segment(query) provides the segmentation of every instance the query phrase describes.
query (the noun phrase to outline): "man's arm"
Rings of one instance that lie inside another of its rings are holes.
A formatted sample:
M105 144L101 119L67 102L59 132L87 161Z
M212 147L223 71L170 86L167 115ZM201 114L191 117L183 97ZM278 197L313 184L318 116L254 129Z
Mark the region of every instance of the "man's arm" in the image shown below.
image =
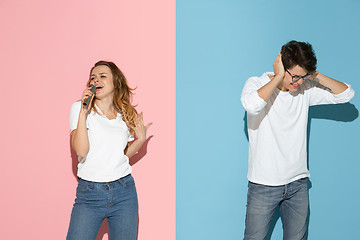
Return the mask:
M262 109L266 106L267 102L279 84L283 79L285 74L285 70L283 66L281 58L281 54L279 54L275 60L273 66L275 75L274 77L270 77L271 81L264 85L260 86L250 78L246 83L243 90L241 97L241 101L243 106L248 113L249 114L255 115L260 113Z
M283 80L285 73L285 69L282 62L281 58L281 54L278 54L273 65L275 76L272 80L262 87L257 91L259 96L265 101L266 101L270 98L274 91L282 80Z
M335 94L335 95L339 94L343 92L348 88L347 85L341 82L334 79L328 77L316 71L312 79L311 80L315 82L319 83L324 86L330 89L331 93Z

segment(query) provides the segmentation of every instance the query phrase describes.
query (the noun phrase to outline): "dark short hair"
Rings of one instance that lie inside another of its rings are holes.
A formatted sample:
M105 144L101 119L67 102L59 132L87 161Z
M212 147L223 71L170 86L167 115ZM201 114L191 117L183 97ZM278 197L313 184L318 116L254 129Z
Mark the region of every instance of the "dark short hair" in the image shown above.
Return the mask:
M303 68L308 72L310 73L315 71L317 62L316 56L311 44L310 44L306 42L298 42L293 40L283 45L281 49L282 59L283 64L286 69L290 69L295 66L298 65Z

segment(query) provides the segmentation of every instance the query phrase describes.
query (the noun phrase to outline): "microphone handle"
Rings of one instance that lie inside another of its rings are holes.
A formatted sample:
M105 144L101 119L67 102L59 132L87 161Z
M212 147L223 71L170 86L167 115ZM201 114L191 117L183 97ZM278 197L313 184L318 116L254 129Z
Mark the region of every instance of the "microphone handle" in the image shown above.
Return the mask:
M91 86L90 84L91 89L90 89L92 93L92 95L87 98L83 103L83 107L84 105L86 108L89 103L92 97L92 96L96 90L96 86L92 84Z

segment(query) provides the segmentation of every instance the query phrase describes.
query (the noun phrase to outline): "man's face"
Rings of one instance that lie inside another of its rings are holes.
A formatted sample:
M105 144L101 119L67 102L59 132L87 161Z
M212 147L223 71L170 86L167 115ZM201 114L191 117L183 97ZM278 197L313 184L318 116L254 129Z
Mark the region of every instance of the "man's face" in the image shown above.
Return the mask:
M286 69L284 78L281 86L279 86L281 91L290 91L292 92L297 91L298 87L302 84L303 84L304 79L300 77L302 77L306 76L308 73L305 69L297 65L295 65L295 66L289 69ZM293 80L300 79L296 81L293 81Z

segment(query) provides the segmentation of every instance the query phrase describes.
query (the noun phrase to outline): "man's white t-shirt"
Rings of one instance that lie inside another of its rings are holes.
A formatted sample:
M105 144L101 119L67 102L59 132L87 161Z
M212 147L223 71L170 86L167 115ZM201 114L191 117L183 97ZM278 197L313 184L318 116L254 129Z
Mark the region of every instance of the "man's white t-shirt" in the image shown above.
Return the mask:
M91 111L87 117L86 122L90 147L87 155L83 158L79 157L78 171L77 176L85 180L97 182L108 182L116 180L131 173L132 169L129 163L128 157L124 153L124 149L126 148L128 141L133 141L133 136L129 134L129 130L126 124L122 119L121 115L118 112L116 119L109 120L105 115L103 115L99 108L97 108L98 114L93 111ZM70 115L70 126L71 132L77 128L78 120L81 107L81 102L79 101L72 104Z
M247 121L249 140L248 180L255 183L271 186L277 186L286 184L304 177L310 176L307 166L307 134L308 112L309 106L314 105L344 103L349 101L354 96L354 92L350 85L343 93L335 95L326 90L323 86L310 81L305 81L296 92L285 92L281 91L277 88L267 102L258 95L257 90L269 82L274 73L267 72L259 77L253 77L248 80L245 85L241 97L241 102L247 112Z

